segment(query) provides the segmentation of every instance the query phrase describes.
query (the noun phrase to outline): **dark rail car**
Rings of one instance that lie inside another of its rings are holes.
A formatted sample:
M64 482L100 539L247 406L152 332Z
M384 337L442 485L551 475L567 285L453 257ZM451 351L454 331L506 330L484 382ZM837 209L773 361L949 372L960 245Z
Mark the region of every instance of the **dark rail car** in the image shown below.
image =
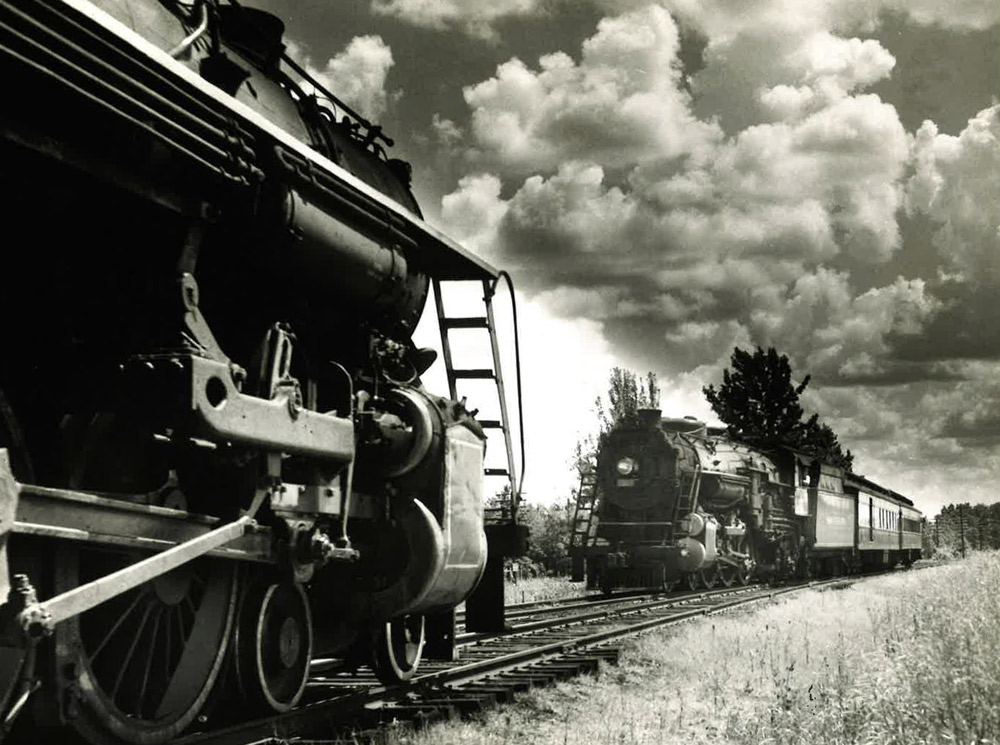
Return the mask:
M24 740L61 736L26 732L27 725L70 726L94 742L158 743L172 739L198 720L285 710L298 702L313 657L335 657L352 666L369 660L387 681L411 676L422 655L453 655L453 607L469 597L470 619L502 627L502 599L473 593L485 570L496 593L504 550L515 550L523 536L512 523L484 528L484 425L458 399L449 358L450 394L428 392L420 378L435 356L410 340L432 286L451 281L482 282L488 307L500 273L424 222L410 189L410 168L387 154L390 138L323 89L304 87L284 49L282 22L272 15L219 0L5 0L0 6L0 73L5 82L0 129L5 288L0 300L7 350L0 365L0 669L0 721ZM502 386L498 386L507 451L511 453ZM512 457L502 476L515 485Z

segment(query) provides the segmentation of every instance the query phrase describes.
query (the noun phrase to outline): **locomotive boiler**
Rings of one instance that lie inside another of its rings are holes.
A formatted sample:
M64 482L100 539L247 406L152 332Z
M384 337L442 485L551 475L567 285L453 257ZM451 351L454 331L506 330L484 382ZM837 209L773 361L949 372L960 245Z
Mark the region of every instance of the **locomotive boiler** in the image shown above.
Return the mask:
M438 309L451 391L437 396L420 382L436 355L411 341L432 285L453 281L481 282L487 306L483 320L496 350L490 299L502 274L423 222L411 190L409 165L387 155L391 140L322 87L285 54L282 21L270 14L217 0L16 0L0 4L0 65L6 85L0 123L6 287L0 298L8 348L0 368L0 679L0 733L34 724L71 727L93 742L161 743L215 712L285 711L300 699L312 660L321 655L351 666L369 662L387 682L411 677L423 654L454 655L454 606L468 598L474 620L477 583L504 547L488 544L484 527L484 427L456 394L443 310ZM503 389L498 385L508 466L499 472L516 488ZM509 523L494 533L517 545L524 535ZM502 609L502 598L487 597L479 606Z
M581 488L571 544L575 576L607 591L619 588L654 588L669 590L681 583L691 590L748 583L752 579L800 578L912 563L921 551L921 516L908 498L807 454L783 447L764 448L741 442L692 418L663 418L659 410L640 410L634 420L622 422L602 438L596 474L591 474L590 488Z

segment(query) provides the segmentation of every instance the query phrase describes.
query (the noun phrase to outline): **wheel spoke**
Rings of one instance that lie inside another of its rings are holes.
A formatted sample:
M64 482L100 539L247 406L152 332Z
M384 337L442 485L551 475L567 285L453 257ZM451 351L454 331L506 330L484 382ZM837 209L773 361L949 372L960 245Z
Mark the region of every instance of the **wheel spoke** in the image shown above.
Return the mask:
M95 649L88 657L88 661L92 663L104 648L108 642L115 634L120 627L144 597L144 593L141 591L136 593L135 597L126 610L112 626L108 632Z
M238 579L232 563L204 557L143 585L133 594L93 609L57 626L54 646L57 669L74 669L79 691L79 714L67 723L90 742L163 743L176 739L200 712L222 668L233 618ZM78 442L67 442L76 458L66 463L74 488L120 496L121 500L157 503L165 484L183 490L172 470L173 450L152 446L147 422L141 417L104 414L91 423L77 421L84 429ZM54 592L65 592L107 574L135 559L117 549L91 546L58 551ZM70 437L81 428L66 427Z
M132 656L140 639L152 609L152 604L147 604L146 608L139 626L132 639L125 657L121 664L121 668L111 692L110 697L112 701L116 700L118 691L131 662Z
M178 638L178 642L179 648L183 648L184 643L187 635L185 630L185 626L183 616L183 609L179 606L174 609L174 617L177 622Z
M171 659L172 625L173 608L168 608L165 610L164 635L164 653L163 676L165 681L169 675Z
M136 712L141 715L149 678L150 672L154 658L154 652L163 610L159 608L153 620L153 625L150 637L150 643L146 663L136 701Z
M168 685L156 713L157 717L165 716L175 710L188 695L191 684L200 684L203 677L206 664L210 665L212 660L203 653L206 648L216 649L221 640L214 639L217 629L212 621L225 613L225 607L229 602L229 593L218 591L221 583L215 573L205 593L195 615L193 626L187 639L183 642L180 660L170 676Z

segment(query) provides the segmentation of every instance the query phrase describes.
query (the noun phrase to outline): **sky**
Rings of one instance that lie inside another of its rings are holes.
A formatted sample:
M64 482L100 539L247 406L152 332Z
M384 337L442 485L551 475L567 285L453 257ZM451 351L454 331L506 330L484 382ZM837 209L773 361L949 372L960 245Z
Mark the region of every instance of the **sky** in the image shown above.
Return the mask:
M290 51L337 94L397 140L392 153L413 163L415 191L427 220L511 275L517 284L528 461L524 489L529 502L549 503L567 498L574 483L569 463L576 441L598 428L593 404L614 365L659 376L664 414L715 420L700 390L719 381L734 347L773 346L790 358L796 377L812 376L802 401L807 414L818 413L855 455L855 471L909 496L930 516L947 502L1000 502L1000 5L994 0L457 0L299 0L295 3L246 2L283 15ZM505 350L510 348L509 304L497 299ZM425 322L417 340L436 346L436 332ZM476 391L469 403L489 411L486 392Z

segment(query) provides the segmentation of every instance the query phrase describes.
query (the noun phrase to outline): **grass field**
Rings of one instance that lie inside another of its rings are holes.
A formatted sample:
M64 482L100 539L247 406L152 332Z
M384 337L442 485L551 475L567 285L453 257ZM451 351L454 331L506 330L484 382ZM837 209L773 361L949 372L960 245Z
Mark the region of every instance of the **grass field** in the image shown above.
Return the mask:
M1000 742L1000 554L979 554L966 561L867 580L849 589L805 592L752 612L742 611L693 622L635 640L624 651L620 665L604 668L600 674L525 694L516 706L491 711L477 721L437 725L424 732L395 735L391 740L419 745L458 743L539 743L543 745L616 745L668 743L811 743L828 744L855 743L995 745Z
M538 577L519 580L518 584L506 583L504 590L506 604L510 604L554 600L572 597L578 597L587 593L584 582L571 582L563 577Z

